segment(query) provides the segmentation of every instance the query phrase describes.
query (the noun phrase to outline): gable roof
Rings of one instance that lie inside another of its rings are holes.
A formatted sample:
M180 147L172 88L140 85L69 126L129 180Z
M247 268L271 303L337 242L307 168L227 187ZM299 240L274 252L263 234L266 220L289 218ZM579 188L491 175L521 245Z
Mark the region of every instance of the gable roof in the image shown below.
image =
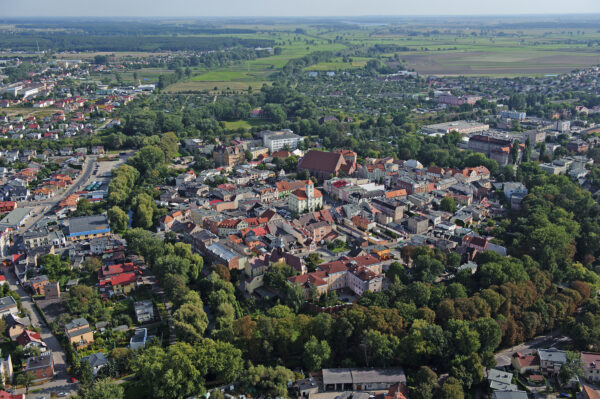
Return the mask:
M335 173L339 170L341 166L346 164L346 163L342 154L338 153L327 152L311 150L312 151L307 152L298 165L298 169L303 169L314 170L324 172Z

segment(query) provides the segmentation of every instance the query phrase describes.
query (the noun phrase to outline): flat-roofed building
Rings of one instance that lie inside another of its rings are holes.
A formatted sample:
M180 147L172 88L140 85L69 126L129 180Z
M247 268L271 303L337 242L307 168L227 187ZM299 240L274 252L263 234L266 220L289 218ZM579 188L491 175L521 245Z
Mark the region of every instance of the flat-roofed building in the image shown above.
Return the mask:
M338 368L334 369L322 369L323 379L323 386L326 391L356 390L357 391L386 389L395 384L406 384L406 376L403 369L399 368L382 369L366 368Z
M31 373L34 378L34 382L42 381L51 379L54 375L54 367L53 356L51 351L45 351L42 355L38 356L29 357L26 362L26 365L24 369L24 373Z
M4 317L10 314L14 315L18 314L18 308L17 304L15 300L12 296L5 296L7 297L0 298L0 317Z
M449 133L454 131L462 135L483 132L489 130L489 125L477 122L465 121L454 121L450 122L447 122L429 125L424 126L421 131L424 134L434 136L441 136Z
M68 219L67 238L70 241L76 241L86 239L90 239L107 236L110 234L110 228L107 216L105 215L95 215L91 216L87 216Z

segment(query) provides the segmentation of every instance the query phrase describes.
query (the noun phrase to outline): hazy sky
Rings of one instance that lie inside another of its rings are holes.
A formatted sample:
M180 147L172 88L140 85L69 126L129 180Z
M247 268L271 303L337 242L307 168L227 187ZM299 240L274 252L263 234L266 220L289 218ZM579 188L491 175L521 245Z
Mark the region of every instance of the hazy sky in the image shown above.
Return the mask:
M412 15L489 14L493 15L528 14L600 13L600 0L415 0L186 0L60 0L56 1L40 0L0 0L0 17L41 16L185 16L190 17L213 16L335 16Z

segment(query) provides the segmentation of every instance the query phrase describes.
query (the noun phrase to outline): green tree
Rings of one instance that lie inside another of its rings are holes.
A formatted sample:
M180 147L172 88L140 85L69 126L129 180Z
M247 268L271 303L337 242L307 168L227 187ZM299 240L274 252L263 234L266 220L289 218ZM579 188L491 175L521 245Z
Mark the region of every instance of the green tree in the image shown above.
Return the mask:
M79 396L81 396L81 399L122 399L124 396L124 390L122 386L117 384L111 379L101 379L97 380L88 388L81 386L79 392Z
M193 303L185 303L173 313L173 319L175 330L178 337L184 341L192 343L201 341L204 333L208 325L208 319L206 314L203 309L201 304Z
M440 204L440 208L444 211L446 212L455 213L457 208L457 206L454 197L450 196L445 196L442 200Z
M26 395L27 393L28 395L30 386L32 385L35 379L34 375L32 373L28 372L24 372L24 373L19 374L16 379L16 381L17 385L21 385L25 387L26 389Z
M304 353L303 358L305 366L308 370L314 371L319 370L327 363L329 359L331 354L331 350L326 340L319 341L316 337L312 336L310 340L305 343L304 348Z
M76 216L88 216L92 214L93 212L89 200L85 198L82 198L78 200L76 212L75 211Z
M450 377L445 381L440 390L440 399L464 399L464 393L463 388L460 382L456 378Z
M293 381L294 375L292 371L281 366L271 367L260 365L255 366L250 365L242 375L241 382L245 387L255 389L258 394L262 394L268 397L288 397L287 386L289 381Z
M580 356L578 352L566 351L566 362L562 365L558 375L560 383L564 385L568 383L572 378L577 377L581 377L584 375L583 368L583 363Z
M91 273L96 273L102 265L102 263L97 257L89 256L82 264L83 269Z
M114 232L119 233L124 232L128 228L129 218L128 214L119 207L115 205L108 210L108 216L111 227Z
M475 323L475 329L479 334L482 352L493 352L499 346L501 339L501 331L499 326L497 322L491 318L487 317L479 318Z
M170 160L178 154L179 141L175 133L171 132L167 132L162 135L160 139L159 147L163 152L166 160Z

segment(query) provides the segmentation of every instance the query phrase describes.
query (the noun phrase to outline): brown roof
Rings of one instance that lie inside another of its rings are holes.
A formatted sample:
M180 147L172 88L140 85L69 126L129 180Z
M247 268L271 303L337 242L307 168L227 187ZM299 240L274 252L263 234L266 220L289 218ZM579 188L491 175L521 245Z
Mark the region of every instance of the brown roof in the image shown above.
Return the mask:
M523 355L517 352L512 356L516 358L518 363L521 368L539 365L539 360L538 356L534 355Z
M304 200L308 199L305 188L301 188L294 191L291 193L294 195L300 200ZM313 190L314 197L313 195L314 198L318 198L322 197L322 193L317 189Z
M583 397L586 399L600 399L600 394L595 390L590 387L590 386L583 384Z
M303 169L314 170L323 172L336 173L345 162L341 153L335 153L311 150L305 154L299 163L298 168Z

